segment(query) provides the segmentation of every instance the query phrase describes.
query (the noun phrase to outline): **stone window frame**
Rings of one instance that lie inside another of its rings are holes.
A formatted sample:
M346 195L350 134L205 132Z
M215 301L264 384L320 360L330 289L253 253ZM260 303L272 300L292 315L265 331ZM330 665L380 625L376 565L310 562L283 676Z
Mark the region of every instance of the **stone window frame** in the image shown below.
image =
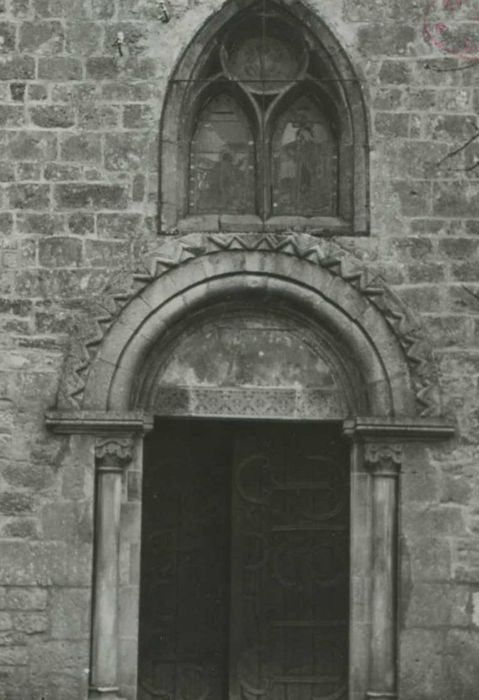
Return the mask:
M315 90L327 94L340 123L337 127L339 134L339 217L272 216L263 221L259 215L188 215L190 144L203 93L212 89L212 84L202 85L202 73L215 47L218 37L228 32L230 24L234 27L239 12L247 11L255 0L230 1L204 25L182 55L168 82L160 128L160 194L159 217L161 231L263 231L272 232L292 229L310 232L316 235L369 235L369 129L361 79L337 39L321 20L298 0L288 3L287 9L271 0L267 0L293 29L295 34L301 33L316 50L326 77L324 85L315 84ZM329 82L339 87L334 91L325 87ZM287 94L282 111L288 108Z

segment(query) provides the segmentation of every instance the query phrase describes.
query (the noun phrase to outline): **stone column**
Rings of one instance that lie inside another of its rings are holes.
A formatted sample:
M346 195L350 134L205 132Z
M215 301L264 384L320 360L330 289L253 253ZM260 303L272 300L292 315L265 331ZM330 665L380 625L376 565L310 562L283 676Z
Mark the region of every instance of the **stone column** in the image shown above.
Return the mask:
M120 515L122 495L122 480L125 467L132 461L133 447L133 440L113 437L98 440L95 451L96 481L96 513L93 610L92 627L91 672L90 678L91 697L118 699L118 615Z
M397 531L398 509L398 480L402 459L402 452L400 447L388 444L370 444L364 445L364 462L372 477L372 576L371 599L371 648L368 698L378 700L389 700L397 698Z

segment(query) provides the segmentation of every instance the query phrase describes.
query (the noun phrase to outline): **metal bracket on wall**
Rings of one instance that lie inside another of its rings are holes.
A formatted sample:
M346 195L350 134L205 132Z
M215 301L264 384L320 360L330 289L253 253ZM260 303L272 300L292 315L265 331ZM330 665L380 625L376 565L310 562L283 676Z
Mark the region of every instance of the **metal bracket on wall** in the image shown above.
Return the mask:
M168 4L165 0L159 0L159 4L161 12L161 14L160 18L163 23L168 23L170 19L170 13L169 9Z

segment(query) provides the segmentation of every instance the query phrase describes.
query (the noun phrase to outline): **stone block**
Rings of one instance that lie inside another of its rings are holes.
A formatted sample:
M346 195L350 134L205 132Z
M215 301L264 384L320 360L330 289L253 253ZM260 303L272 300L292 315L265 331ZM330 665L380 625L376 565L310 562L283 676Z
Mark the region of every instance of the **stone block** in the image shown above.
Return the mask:
M439 285L433 285L424 284L413 286L403 286L399 291L399 295L403 301L413 312L438 313L444 306L443 302L442 291Z
M77 267L82 264L83 256L83 245L81 240L75 238L63 237L47 237L39 241L39 264L46 267Z
M57 21L42 21L28 22L24 21L20 26L19 39L19 45L20 51L27 53L34 53L38 55L50 55L62 53L64 48L64 30L62 24Z
M123 114L123 124L126 129L149 129L153 128L154 124L159 121L150 105L134 104L132 105L126 105Z
M27 95L28 101L45 101L48 97L47 85L40 83L29 83L27 86Z
M50 205L50 190L47 185L29 184L12 185L8 189L8 198L10 207L14 209L47 209Z
M36 132L24 130L25 131L14 131L6 133L4 149L4 156L16 161L42 161L55 159L56 151L56 144L57 140L55 134L41 131Z
M49 618L47 614L40 612L29 612L23 613L15 613L13 616L13 623L14 627L18 632L22 632L28 635L41 633L42 632L46 632L49 628Z
M94 215L83 212L76 212L68 217L68 228L71 233L77 235L82 235L93 234L95 231L95 220Z
M425 533L423 528L418 534L411 531L403 527L403 531L405 535L404 543L404 547L405 556L409 563L412 579L416 581L438 581L443 582L451 579L452 572L451 567L451 549L449 541L443 538L442 539L429 536ZM419 535L424 532L424 537Z
M80 104L78 110L78 126L86 131L91 130L103 130L114 131L118 126L120 122L120 109L118 106L102 105L88 103L86 104Z
M479 647L479 631L453 630L447 633L445 637L444 654L444 696L456 700L471 700L477 692L479 685L479 665L477 661L477 651Z
M441 630L414 630L402 631L400 638L400 656L401 660L400 675L401 700L445 700L447 696L442 694L442 690L444 681L443 634Z
M36 126L47 129L64 129L72 127L75 123L75 114L73 108L67 105L51 105L34 107L30 111L30 116L32 123Z
M431 207L431 196L432 186L430 182L419 180L397 180L392 183L392 190L398 197L400 204L402 214L406 216L413 216L424 215L430 213Z
M110 56L103 56L99 57L90 57L86 63L86 72L87 78L92 79L99 80L114 79L119 75L120 69L118 60Z
M16 180L15 165L14 163L6 162L0 162L0 182L12 182Z
M429 316L424 319L424 326L427 332L428 337L434 346L446 347L467 344L468 338L470 333L468 319L464 317L449 315L442 315L438 316Z
M82 66L81 61L77 58L61 56L63 57L40 58L38 66L38 78L44 80L59 81L80 80L82 76Z
M41 168L41 164L32 162L25 163L17 163L17 179L23 181L36 181L41 180L42 175Z
M102 26L93 22L83 22L68 22L66 32L66 51L76 56L88 56L101 50L102 42Z
M43 235L48 236L64 232L65 224L63 216L57 214L28 212L30 213L19 213L17 216L17 225L19 232L29 234Z
M61 138L60 147L60 151L61 159L69 162L90 163L101 163L101 138L99 134L85 132L80 134L71 134L65 135Z
M13 214L10 212L0 212L0 236L7 235L11 234L13 227Z
M58 206L62 209L123 209L126 205L127 193L124 187L117 185L95 184L67 184L55 186L55 199Z
M5 599L5 608L9 610L45 610L47 606L48 596L48 590L44 588L27 587L21 588L10 587L5 589L4 597Z
M23 80L30 80L35 78L35 62L33 57L29 56L23 56L14 54L6 57L0 61L0 80L12 80L16 81Z
M129 213L113 214L97 214L97 228L98 236L104 238L122 238L129 239L138 234L142 229L142 215Z
M479 264L479 241L473 240L466 238L456 237L438 241L438 254L442 257L448 258L470 260L473 258L477 259Z
M30 494L19 492L4 492L0 494L0 513L3 515L11 516L33 511L34 508L32 495Z
M4 632L11 629L13 625L12 615L10 613L4 612L0 612L0 632Z
M91 546L60 542L7 541L3 540L0 544L0 552L2 563L0 574L0 585L12 586L89 586L91 582Z
M108 134L105 139L105 166L108 170L119 171L128 171L148 168L151 158L152 144L150 135L139 134L132 132L117 134Z
M418 26L409 26L403 23L392 22L385 24L380 24L372 22L359 28L357 38L359 50L362 54L369 57L376 56L400 56L413 55L418 30Z
M408 279L412 284L423 283L435 283L442 282L445 280L447 268L443 263L419 263L415 265L409 265L407 269Z
M28 648L19 646L1 647L0 645L0 666L20 666L28 664L29 657Z
M26 88L26 84L23 82L14 82L10 84L10 92L12 100L18 102L23 102L25 98Z
M0 55L5 54L10 54L15 51L16 46L16 28L14 23L6 22L0 22Z
M409 594L407 607L403 604L403 625L407 628L426 628L467 627L471 624L470 605L470 591L467 587L441 583L429 583L413 582L412 588Z
M108 267L112 265L120 265L126 263L129 257L130 247L128 241L103 241L87 240L85 255L90 264L96 267Z
M473 183L465 181L450 181L452 182L435 183L434 188L433 214L439 216L444 216L456 218L470 218L475 217L479 218L479 194L477 186Z
M393 111L399 109L402 103L403 95L401 88L379 88L374 91L374 96L373 105L374 109L378 110Z
M90 503L72 502L48 504L42 511L42 524L44 535L48 540L76 541L82 543L91 543L93 535L93 521Z
M144 200L145 194L145 177L142 175L136 175L133 179L132 188L132 198L134 202L140 202Z
M379 79L382 84L391 84L408 85L411 79L411 65L403 61L393 60L387 60L382 63L379 73Z
M51 607L51 634L53 639L61 639L76 640L88 638L90 627L90 617L87 612L90 608L90 599L91 597L89 589L81 589L64 588L52 590Z
M33 10L36 17L66 17L70 19L74 18L79 19L83 19L88 15L89 3L85 3L85 0L32 0Z
M96 0L92 9L92 13L95 18L102 19L110 19L114 16L116 11L115 0Z
M63 164L52 163L45 166L43 174L45 180L50 181L77 181L82 179L82 170L80 166L76 166Z

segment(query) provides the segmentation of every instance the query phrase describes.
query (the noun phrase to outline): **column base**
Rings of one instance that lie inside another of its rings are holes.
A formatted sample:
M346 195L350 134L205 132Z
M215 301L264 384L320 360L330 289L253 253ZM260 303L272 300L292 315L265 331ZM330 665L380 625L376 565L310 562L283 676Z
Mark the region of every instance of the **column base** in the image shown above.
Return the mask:
M115 687L99 687L95 688L89 688L88 700L124 700L119 693L119 689Z
M398 696L397 692L385 691L367 691L366 696L367 700L397 700Z

